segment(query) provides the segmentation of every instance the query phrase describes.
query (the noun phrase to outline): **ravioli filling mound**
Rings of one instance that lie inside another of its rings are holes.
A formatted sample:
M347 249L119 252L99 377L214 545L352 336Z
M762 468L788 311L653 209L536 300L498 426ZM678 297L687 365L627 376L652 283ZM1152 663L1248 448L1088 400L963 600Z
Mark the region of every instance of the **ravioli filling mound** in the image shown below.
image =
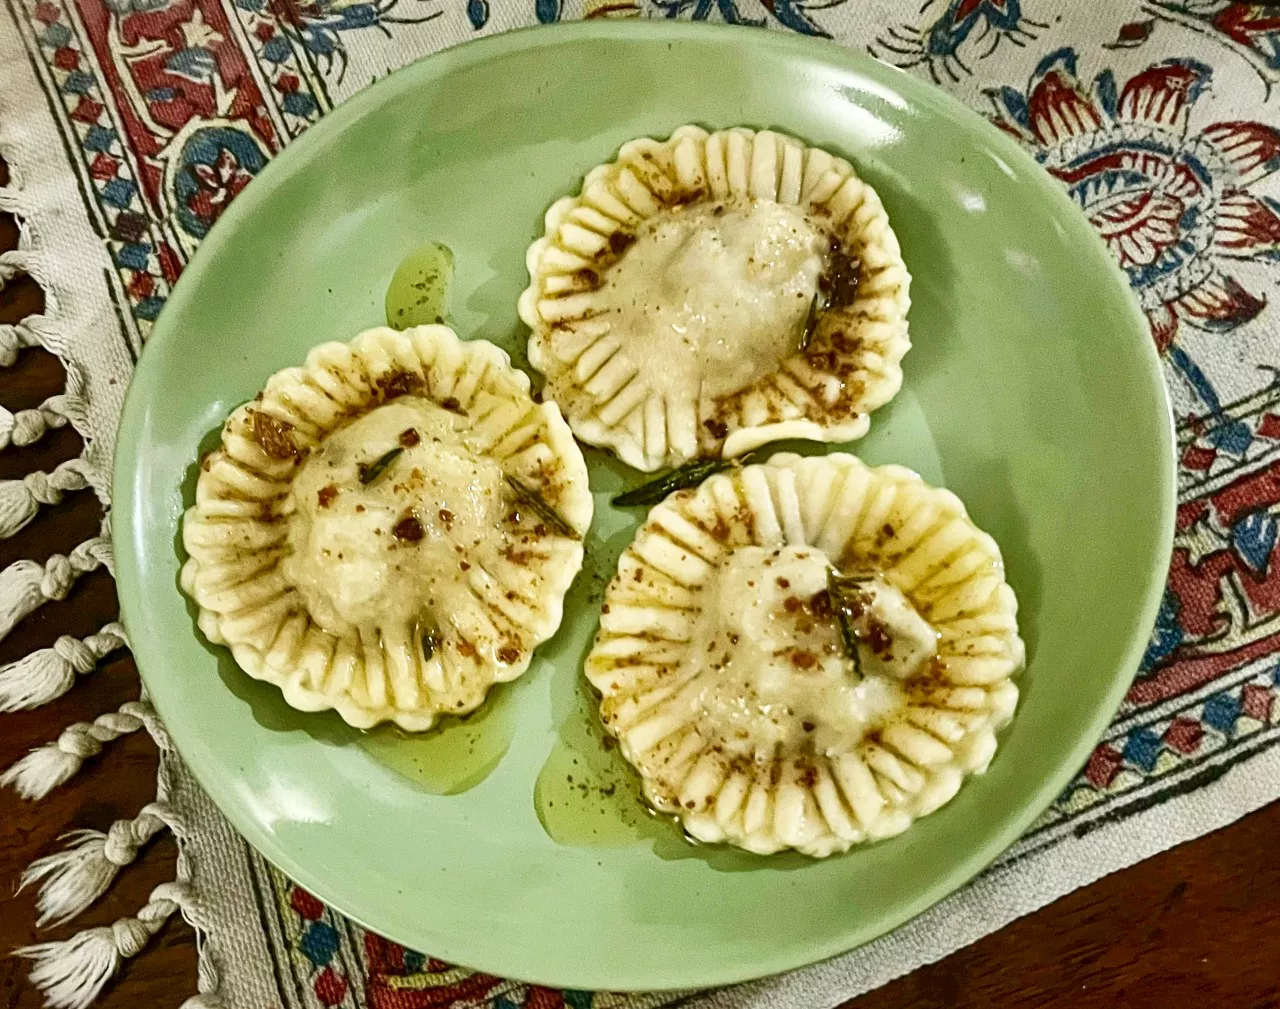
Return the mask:
M604 309L612 318L612 331L634 360L649 363L646 380L654 391L679 399L724 396L744 388L773 371L797 348L818 289L829 239L802 208L769 200L700 203L672 208L645 221L636 234L634 244L605 272L601 292Z
M690 698L692 713L705 740L732 757L774 752L844 753L904 708L908 698L902 682L917 674L936 654L937 636L901 592L879 577L860 579L848 593L843 593L854 652L849 652L829 587L831 561L813 546L785 546L775 550L752 545L735 550L710 578L706 607L696 623L689 653L702 687Z
M330 435L301 467L285 507L291 551L281 563L285 579L297 588L316 624L333 634L383 625L418 626L420 634L430 634L440 621L472 604L467 571L502 549L500 526L504 515L503 474L499 463L469 445L469 426L463 417L424 399L403 397L375 409Z

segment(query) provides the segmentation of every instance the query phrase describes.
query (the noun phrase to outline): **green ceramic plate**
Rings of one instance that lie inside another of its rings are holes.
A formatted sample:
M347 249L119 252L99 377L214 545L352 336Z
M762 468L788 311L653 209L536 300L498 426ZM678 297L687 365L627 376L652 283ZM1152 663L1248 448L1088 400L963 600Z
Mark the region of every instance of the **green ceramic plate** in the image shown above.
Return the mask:
M1007 137L920 81L829 44L758 31L656 23L589 23L498 36L450 50L392 75L336 110L280 155L230 208L187 269L156 326L129 393L116 452L115 525L123 616L150 694L190 768L242 834L286 873L353 918L412 947L497 974L582 989L648 989L721 984L785 970L849 949L905 921L965 882L1022 833L1081 765L1123 694L1152 625L1169 554L1173 495L1171 423L1156 355L1122 277L1068 197ZM795 856L766 859L686 844L669 824L646 819L616 754L602 750L585 715L578 667L595 629L599 593L638 516L609 508L608 496L636 476L590 453L598 511L584 572L568 601L565 625L524 678L495 697L482 715L422 741L350 731L332 715L299 715L200 638L178 587L180 517L192 494L193 462L226 416L276 369L301 362L310 347L381 322L384 289L399 259L428 237L445 241L457 255L454 319L463 334L491 339L524 360L515 300L527 281L522 259L548 205L627 139L690 123L776 127L848 156L883 196L915 281L905 387L857 449L869 462L899 461L957 492L1004 548L1030 654L1020 710L990 771L902 837L817 863Z

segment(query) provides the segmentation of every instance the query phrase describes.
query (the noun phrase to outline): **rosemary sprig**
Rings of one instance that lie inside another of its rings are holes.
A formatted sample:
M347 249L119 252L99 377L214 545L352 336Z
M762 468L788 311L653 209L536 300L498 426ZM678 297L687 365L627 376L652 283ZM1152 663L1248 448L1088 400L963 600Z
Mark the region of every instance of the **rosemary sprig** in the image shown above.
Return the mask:
M692 462L672 470L631 490L620 493L612 498L612 504L619 506L648 505L657 504L673 492L697 485L712 475L740 464L741 460L733 459L711 459Z
M851 605L848 592L860 583L868 579L852 576L842 576L833 568L828 568L828 595L830 599L832 611L836 619L843 651L852 664L852 671L856 678L861 679L863 674L858 646L860 636L854 625L856 615Z
M815 292L809 308L799 340L798 352L803 353L809 346L818 323L820 315L825 307L824 301L820 292Z
M567 538L577 540L581 538L575 530L552 508L547 504L537 492L515 477L508 474L505 478L505 482L514 495L518 503L527 506L559 534Z
M405 450L401 447L397 447L390 450L370 464L361 464L359 468L359 480L362 485L368 485L378 478Z

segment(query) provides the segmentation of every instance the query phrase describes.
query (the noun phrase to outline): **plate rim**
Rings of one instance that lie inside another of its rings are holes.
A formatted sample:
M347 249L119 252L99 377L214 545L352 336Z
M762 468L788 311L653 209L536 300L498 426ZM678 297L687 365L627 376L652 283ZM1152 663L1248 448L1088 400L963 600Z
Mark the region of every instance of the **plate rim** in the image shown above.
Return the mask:
M942 880L868 926L837 929L805 945L802 957L793 954L661 979L630 976L624 967L607 977L588 963L578 963L574 978L507 970L499 963L480 964L451 936L443 936L431 954L462 966L549 987L634 992L720 987L797 969L846 953L893 931L962 888L1015 842L1070 781L1111 721L1137 669L1163 596L1174 539L1177 469L1173 415L1161 361L1132 288L1093 227L1066 192L1017 142L949 93L833 40L745 26L645 19L599 19L521 27L469 40L414 60L347 98L275 155L222 216L193 254L152 328L129 382L115 435L111 510L125 520L114 522L113 537L120 608L139 674L150 695L153 684L146 670L163 664L163 642L133 635L129 629L143 606L143 584L134 527L133 475L139 459L139 439L126 437L140 429L147 404L138 378L150 372L148 347L178 339L175 320L206 265L263 200L328 142L383 102L383 95L413 88L424 66L437 68L433 78L504 55L578 41L698 42L735 35L741 44L771 48L838 68L925 105L979 136L1004 158L1034 170L1036 194L1056 204L1070 240L1091 247L1095 256L1110 264L1115 286L1123 292L1128 318L1121 323L1140 341L1145 374L1153 380L1162 407L1156 433L1162 450L1157 547L1127 649L1106 694L1099 698L1086 730L1070 746L1056 773L1045 777L1021 811L969 852ZM384 931L340 897L334 899L323 875L313 872L230 796L232 779L215 768L189 763L175 740L167 736L188 769L242 838L290 879L315 894L331 908L365 928L396 941L396 929ZM161 722L178 705L150 696Z

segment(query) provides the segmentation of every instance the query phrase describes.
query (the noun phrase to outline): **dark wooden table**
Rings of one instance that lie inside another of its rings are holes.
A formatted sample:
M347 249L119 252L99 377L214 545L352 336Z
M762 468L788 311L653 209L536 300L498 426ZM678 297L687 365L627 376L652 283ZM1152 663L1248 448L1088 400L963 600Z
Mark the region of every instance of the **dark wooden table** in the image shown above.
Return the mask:
M1018 1007L1028 1009L1168 1009L1278 1009L1280 993L1280 803L1225 828L1086 887L945 959L849 1004L857 1009ZM35 930L34 892L12 895L19 875L28 862L54 849L60 833L75 827L106 829L116 818L131 817L154 796L156 751L143 731L113 743L72 781L39 803L27 803L6 789L0 795L0 955L28 942L65 938L81 927L108 923L141 907L151 889L174 875L175 844L163 834L121 875L106 897L75 922L43 933ZM68 723L92 718L138 696L138 680L131 658L121 653L110 658L66 696L36 711L0 715L0 769L57 735ZM195 991L195 945L192 931L175 916L103 996L100 1009L175 1007ZM0 663L11 661L67 632L78 637L93 632L117 613L113 582L104 572L83 577L67 599L41 608L0 644ZM96 531L101 509L87 490L43 511L35 523L12 541L0 541L0 569L23 556L42 561L55 552L66 552ZM11 410L30 408L62 389L62 367L43 351L28 350L0 378L0 403ZM46 470L80 451L79 438L66 427L30 448L0 451L0 479L18 478L33 465ZM0 957L0 1003L9 1009L36 1009L43 1000L27 979L27 962ZM0 293L0 322L13 322L42 309L42 293L28 280L16 281ZM17 233L12 220L0 214L0 251L14 247Z

